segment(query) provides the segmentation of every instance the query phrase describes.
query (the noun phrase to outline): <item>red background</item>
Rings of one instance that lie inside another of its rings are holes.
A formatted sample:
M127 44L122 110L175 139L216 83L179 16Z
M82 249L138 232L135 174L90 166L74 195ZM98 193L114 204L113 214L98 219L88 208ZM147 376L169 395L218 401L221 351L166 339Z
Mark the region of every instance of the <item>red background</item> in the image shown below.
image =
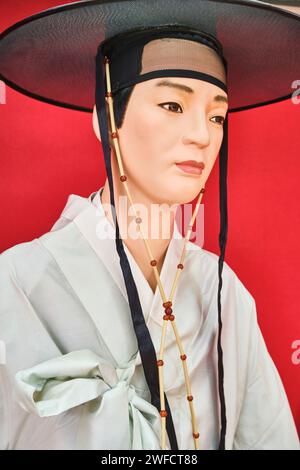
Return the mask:
M300 428L300 342L297 354L292 348L293 341L300 340L299 302L300 278L299 272L300 208L300 183L299 125L300 107L290 100L283 102L233 114L229 118L228 206L229 210L229 228L226 260L256 300L258 319L269 351L278 369L285 387L299 432ZM18 93L6 86L6 105L0 105L0 140L1 144L0 201L1 233L0 252L18 243L31 240L50 230L64 207L69 194L88 195L99 188L105 181L105 170L101 148L93 132L91 114L68 110L39 102ZM218 254L219 207L218 196L218 164L216 164L207 184L203 201L205 205L205 248ZM31 14L67 2L56 0L16 0L9 2L0 0L0 29L5 29L13 23ZM298 366L292 362L293 351L298 361Z

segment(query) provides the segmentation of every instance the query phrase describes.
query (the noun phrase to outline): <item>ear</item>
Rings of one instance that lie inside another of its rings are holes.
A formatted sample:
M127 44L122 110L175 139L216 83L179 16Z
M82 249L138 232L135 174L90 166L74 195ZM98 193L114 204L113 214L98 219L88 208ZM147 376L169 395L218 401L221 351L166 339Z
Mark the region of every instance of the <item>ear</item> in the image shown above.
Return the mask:
M101 142L100 132L99 127L97 113L96 109L96 105L94 105L93 110L93 118L92 116L93 127L95 134L98 140Z
M92 120L93 124L93 128L96 136L99 141L101 142L101 138L100 133L98 119L96 107L96 105L94 105L93 110L93 116ZM113 144L111 136L111 129L109 117L109 107L107 101L106 103L106 110L108 118L109 139L110 146L114 145Z

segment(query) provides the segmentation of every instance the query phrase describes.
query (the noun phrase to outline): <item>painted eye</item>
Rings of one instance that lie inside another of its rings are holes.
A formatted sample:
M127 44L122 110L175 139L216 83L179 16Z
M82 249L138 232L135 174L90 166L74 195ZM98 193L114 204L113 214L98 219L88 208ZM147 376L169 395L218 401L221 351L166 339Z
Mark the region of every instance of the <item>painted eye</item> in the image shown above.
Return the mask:
M220 118L221 120L221 122L218 122L218 124L223 125L225 121L225 118L222 116L215 116L211 119Z
M178 107L182 110L181 106L178 103L174 102L169 102L167 103L163 103L159 105L159 106L163 107L167 105L175 105L175 109L177 107L178 110ZM171 111L171 112L175 112L173 111L175 110ZM165 107L164 109L166 109Z

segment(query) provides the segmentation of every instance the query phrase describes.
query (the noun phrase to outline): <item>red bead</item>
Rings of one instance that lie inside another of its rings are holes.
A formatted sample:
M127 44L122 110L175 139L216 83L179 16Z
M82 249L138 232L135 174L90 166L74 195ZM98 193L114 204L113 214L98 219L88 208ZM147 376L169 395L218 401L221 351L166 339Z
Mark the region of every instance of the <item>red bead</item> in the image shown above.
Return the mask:
M150 264L152 265L150 266L156 266L157 264L156 260L151 260Z
M193 433L193 437L196 439L199 438L199 433Z
M157 363L158 366L163 366L164 365L164 361L162 360L158 360Z
M167 315L171 315L172 311L173 311L172 308L169 307L165 309L166 316Z
M139 217L138 216L135 220L137 224L140 224L142 221L143 220Z
M205 192L205 188L202 188L200 191L200 193L204 193Z
M104 64L109 63L109 60L107 56L105 56L104 59Z
M180 356L181 360L186 360L187 356L184 354Z
M128 179L127 178L125 175L121 175L120 177L120 181L123 182L124 182Z
M113 139L118 137L117 132L113 132L112 131L111 136Z
M175 317L174 315L169 315L169 319L170 321L174 321Z
M167 320L167 322L170 318L170 316L168 315L164 315L163 318L163 320Z
M179 269L183 269L183 263L182 265L181 263L177 265L178 270Z
M186 397L188 398L187 399L188 401L192 401L193 400L193 396L191 395Z
M165 410L161 410L160 412L160 416L163 417L167 417L167 411Z
M113 97L112 92L106 92L105 95L107 98L110 97L112 97L112 95Z
M166 301L168 302L164 302L163 305L164 308L167 308L172 306L172 302L170 301Z

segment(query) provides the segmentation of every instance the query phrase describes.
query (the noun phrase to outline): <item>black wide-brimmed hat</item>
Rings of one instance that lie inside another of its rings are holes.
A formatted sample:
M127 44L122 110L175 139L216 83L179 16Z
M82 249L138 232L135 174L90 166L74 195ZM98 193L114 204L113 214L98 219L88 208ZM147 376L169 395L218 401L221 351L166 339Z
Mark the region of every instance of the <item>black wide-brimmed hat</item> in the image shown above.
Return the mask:
M13 88L29 96L51 104L91 113L95 102L109 185L111 205L115 210L114 191L110 157L108 119L105 100L114 94L106 89L104 65L111 61L112 90L117 90L144 80L160 76L182 76L199 78L216 85L228 94L229 112L235 112L288 99L295 93L294 83L300 76L299 46L300 42L300 16L263 2L244 0L94 0L67 4L38 13L17 23L0 34L0 79ZM156 355L151 336L145 322L136 286L119 232L118 220L115 219L116 246L126 287L132 319L147 383L151 394L151 402L159 409L160 403ZM224 388L223 353L221 343L222 320L221 305L222 272L227 238L227 154L228 139L227 114L224 124L224 134L219 158L220 180L220 228L219 239L220 253L218 267L218 384L220 403L220 435L219 450L226 449L226 408ZM154 63L154 71L150 67L152 58L148 53L147 73L141 73L141 62L144 44L154 38L172 38L186 39L188 46L183 50L182 43L175 52L175 60L167 65L162 61ZM172 450L179 449L168 400L165 396L167 415L167 430ZM226 74L222 75L219 62L216 66L215 52L223 63ZM212 74L207 72L207 62L212 59ZM203 49L192 49L191 42L200 44Z
M15 89L32 97L54 104L70 108L91 112L95 101L95 64L94 59L99 43L117 34L139 27L148 27L167 24L182 24L213 34L221 42L228 65L228 91L230 98L230 111L236 111L289 98L294 91L291 85L300 75L299 47L300 41L300 24L298 15L258 1L238 0L96 0L76 2L49 9L29 17L11 26L0 35L0 79Z

